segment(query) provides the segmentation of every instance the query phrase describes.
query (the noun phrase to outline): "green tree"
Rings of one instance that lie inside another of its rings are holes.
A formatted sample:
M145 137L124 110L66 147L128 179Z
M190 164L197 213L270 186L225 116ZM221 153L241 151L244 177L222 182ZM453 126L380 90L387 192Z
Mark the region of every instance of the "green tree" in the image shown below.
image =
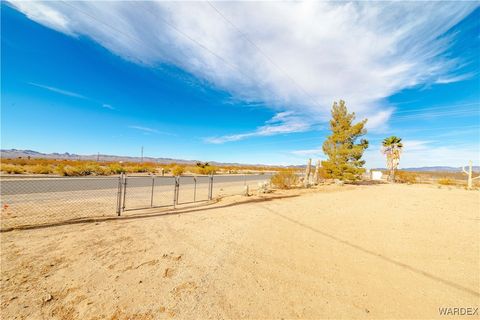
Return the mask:
M359 179L361 174L366 170L363 167L365 161L361 159L364 151L368 146L368 140L362 139L356 144L358 138L366 134L365 126L367 119L355 124L353 122L355 119L355 113L349 113L344 101L340 99L339 103L334 102L331 113L332 117L330 124L330 128L332 133L323 144L323 150L329 159L322 162L326 177L331 178L339 179L343 181L354 181Z
M382 143L382 152L386 155L387 159L387 167L390 171L389 178L390 181L395 181L395 172L399 164L400 159L400 155L403 148L402 139L398 137L394 136L389 137L384 139Z

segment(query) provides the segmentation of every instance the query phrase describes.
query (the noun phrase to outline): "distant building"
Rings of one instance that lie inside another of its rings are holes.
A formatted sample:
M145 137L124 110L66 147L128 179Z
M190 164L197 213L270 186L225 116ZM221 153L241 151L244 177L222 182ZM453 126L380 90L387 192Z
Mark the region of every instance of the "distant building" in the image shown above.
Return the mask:
M383 174L381 171L377 171L373 170L371 172L371 179L374 180L382 180Z

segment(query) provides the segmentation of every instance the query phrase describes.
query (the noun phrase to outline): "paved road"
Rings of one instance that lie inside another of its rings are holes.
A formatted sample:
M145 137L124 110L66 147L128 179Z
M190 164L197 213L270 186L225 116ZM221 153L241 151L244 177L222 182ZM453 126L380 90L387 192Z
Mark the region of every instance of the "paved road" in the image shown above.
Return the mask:
M34 178L22 178L16 179L2 178L0 182L0 195L6 195L58 192L71 191L113 189L118 188L119 180L119 176L114 177L82 177ZM174 177L161 177L143 176L141 177L127 177L127 188L147 187L152 185L159 186L174 185ZM214 176L214 183L238 183L251 181L270 180L271 174L259 175L222 175ZM195 178L186 176L180 178L180 185L193 184ZM197 183L208 183L209 177L203 176L196 177Z

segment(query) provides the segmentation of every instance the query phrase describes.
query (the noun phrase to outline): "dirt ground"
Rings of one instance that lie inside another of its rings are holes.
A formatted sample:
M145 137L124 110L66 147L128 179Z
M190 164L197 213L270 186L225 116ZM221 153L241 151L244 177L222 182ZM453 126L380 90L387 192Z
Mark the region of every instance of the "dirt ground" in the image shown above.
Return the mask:
M480 307L480 192L421 185L370 185L366 186L325 186L315 190L278 192L262 197L229 197L213 205L161 213L151 212L103 222L76 224L1 233L1 319L160 319L167 318L198 319L247 318L252 319L279 318L446 318L439 315L439 307Z

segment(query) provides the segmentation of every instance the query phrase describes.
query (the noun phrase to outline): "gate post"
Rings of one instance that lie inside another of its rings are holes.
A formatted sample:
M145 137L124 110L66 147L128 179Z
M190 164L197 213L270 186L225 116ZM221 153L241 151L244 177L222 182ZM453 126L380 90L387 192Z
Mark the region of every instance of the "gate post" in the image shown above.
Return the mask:
M174 188L174 194L173 205L175 209L178 202L179 185L179 177L175 177Z
M126 210L125 209L126 203L125 205L126 200L127 184L127 176L123 173L122 172L123 180L123 199L122 208L122 212Z
M153 208L153 202L154 192L155 176L152 176L152 180L151 195L151 202L150 207Z
M209 185L208 196L208 200L212 200L213 186L213 176L212 174L209 178Z
M195 176L193 177L194 181L194 191L193 202L196 202L196 187L197 181Z
M120 177L119 175L118 184L117 200L116 207L116 212L117 216L120 216L121 214L122 193L123 189L123 173L121 173Z

